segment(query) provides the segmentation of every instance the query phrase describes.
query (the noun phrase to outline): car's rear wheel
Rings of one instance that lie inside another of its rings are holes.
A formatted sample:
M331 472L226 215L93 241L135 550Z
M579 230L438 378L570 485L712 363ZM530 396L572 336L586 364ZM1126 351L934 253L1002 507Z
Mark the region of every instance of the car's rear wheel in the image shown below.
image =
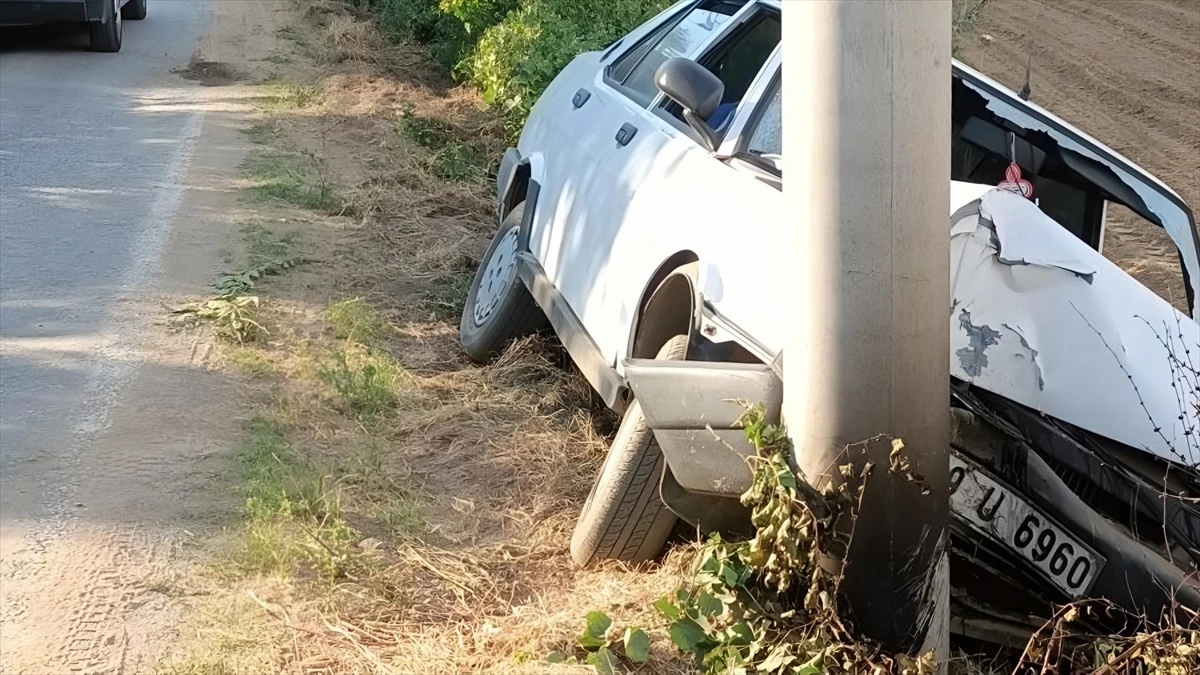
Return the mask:
M111 0L104 5L104 12L100 21L93 21L88 23L90 47L91 51L111 53L119 52L122 44L123 32L122 12L120 6L120 0Z
M635 399L626 411L599 475L583 508L572 537L570 551L575 563L582 566L604 559L638 562L654 559L662 550L676 522L676 515L663 503L659 494L659 485L664 468L664 458L652 430L648 427L639 403ZM685 360L688 344L687 335L673 337L659 352L657 358L661 360Z
M546 317L516 272L519 232L525 207L523 203L515 207L504 219L482 259L466 299L460 323L460 340L468 356L477 361L485 361L496 355L513 339L531 334L546 325Z
M148 0L130 0L121 10L122 17L127 20L142 20L146 18L147 14L147 4Z

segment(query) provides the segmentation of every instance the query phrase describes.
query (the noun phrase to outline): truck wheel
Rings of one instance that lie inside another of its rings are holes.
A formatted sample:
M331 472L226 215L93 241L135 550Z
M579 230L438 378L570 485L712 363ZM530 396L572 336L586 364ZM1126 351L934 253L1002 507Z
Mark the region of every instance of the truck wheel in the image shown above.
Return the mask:
M110 0L104 7L104 11L101 21L93 21L88 23L90 49L95 52L115 53L120 51L123 37L122 13L120 6L120 0Z
M546 317L517 274L518 236L525 206L522 202L505 217L484 256L468 293L460 323L460 341L469 357L480 362L486 361L500 352L510 340L534 333L546 324Z
M602 559L614 559L629 562L639 562L652 559L660 553L670 535L677 518L660 499L659 486L665 460L653 433L648 427L639 403L635 400L627 409L600 473L583 508L572 537L570 550L573 561L580 567ZM673 338L659 351L657 358L661 360L685 360L689 338L681 334Z
M148 0L129 0L125 6L121 9L122 17L127 20L142 20L146 18L147 14L147 4Z

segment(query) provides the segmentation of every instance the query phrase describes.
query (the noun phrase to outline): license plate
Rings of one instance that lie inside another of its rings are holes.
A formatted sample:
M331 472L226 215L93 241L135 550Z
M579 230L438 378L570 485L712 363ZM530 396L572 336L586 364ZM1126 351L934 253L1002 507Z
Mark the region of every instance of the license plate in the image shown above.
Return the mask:
M1103 557L1013 490L986 473L972 462L952 452L950 457L951 509L956 516L981 534L997 542L1031 565L1050 581L1070 596L1079 597L1087 594L1106 561Z

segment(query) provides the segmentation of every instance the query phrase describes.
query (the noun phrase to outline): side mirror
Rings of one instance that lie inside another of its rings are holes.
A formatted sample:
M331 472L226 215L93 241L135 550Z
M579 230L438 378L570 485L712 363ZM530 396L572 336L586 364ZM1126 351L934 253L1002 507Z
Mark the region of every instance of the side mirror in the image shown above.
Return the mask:
M720 104L724 93L724 86L720 79L695 61L683 58L676 57L666 60L657 70L655 76L656 87L672 100L680 105L683 109L685 120L702 138L710 151L716 151L718 144L717 134L706 121Z

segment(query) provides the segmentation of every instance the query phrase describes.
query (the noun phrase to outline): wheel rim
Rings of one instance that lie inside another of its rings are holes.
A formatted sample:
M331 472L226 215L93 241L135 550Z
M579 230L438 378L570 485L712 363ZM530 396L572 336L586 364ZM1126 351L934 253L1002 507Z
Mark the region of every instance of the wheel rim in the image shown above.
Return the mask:
M120 0L113 0L113 16L118 34L120 34L122 27L122 21Z
M481 274L477 290L472 314L476 327L481 326L488 322L506 294L515 276L518 233L520 226L513 226L505 233L493 250Z

